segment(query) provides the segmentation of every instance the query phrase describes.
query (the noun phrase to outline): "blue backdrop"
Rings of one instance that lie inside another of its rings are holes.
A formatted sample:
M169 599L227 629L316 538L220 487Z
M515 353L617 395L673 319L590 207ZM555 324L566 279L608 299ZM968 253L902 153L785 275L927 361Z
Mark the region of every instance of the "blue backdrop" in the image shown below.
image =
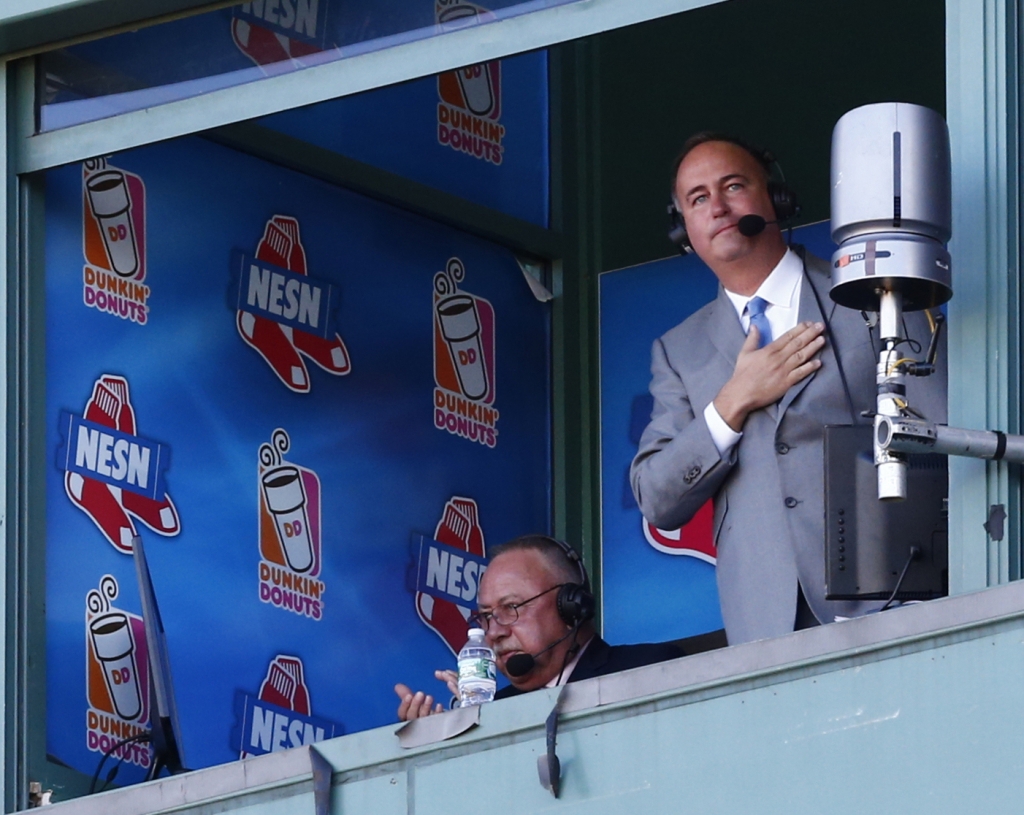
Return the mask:
M144 539L167 634L188 765L195 768L235 759L251 734L249 753L291 745L322 733L355 731L395 721L395 681L443 692L432 671L453 664L452 646L423 622L444 609L425 600L417 611L415 558L420 534L478 556L482 546L549 526L549 308L533 299L513 255L498 246L194 137L190 138L50 171L46 179L47 686L48 754L86 773L94 771L101 746L145 723L119 695L123 684L145 686L144 645L136 631L134 657L116 653L117 614L141 615L130 548L118 531L127 517ZM120 465L134 436L169 450L165 498L139 498ZM319 344L272 317L294 305L302 294L339 293L332 332ZM263 472L289 463L302 476L306 516L272 517L260 485ZM239 285L232 252L259 257L266 276L261 323L236 305L254 292ZM478 336L450 346L456 330L433 316L452 292L470 295ZM288 568L280 549L302 526L311 534L315 563L306 571ZM484 366L487 395L459 393L463 364ZM61 410L91 421L84 436L62 437ZM291 446L260 464L261 447L273 443L282 428ZM123 769L118 782L141 778L142 767ZM124 241L135 241L136 269L123 251ZM279 606L288 592L299 599L299 610ZM81 472L66 473L69 449ZM82 479L91 467L106 478Z

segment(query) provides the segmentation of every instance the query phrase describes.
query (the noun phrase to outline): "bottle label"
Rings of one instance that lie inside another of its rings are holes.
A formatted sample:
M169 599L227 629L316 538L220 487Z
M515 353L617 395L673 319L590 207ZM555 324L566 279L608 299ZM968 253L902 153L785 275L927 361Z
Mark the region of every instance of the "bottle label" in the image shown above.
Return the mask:
M474 658L470 659L459 660L459 682L473 679L492 680L496 680L496 669L494 660L486 658Z

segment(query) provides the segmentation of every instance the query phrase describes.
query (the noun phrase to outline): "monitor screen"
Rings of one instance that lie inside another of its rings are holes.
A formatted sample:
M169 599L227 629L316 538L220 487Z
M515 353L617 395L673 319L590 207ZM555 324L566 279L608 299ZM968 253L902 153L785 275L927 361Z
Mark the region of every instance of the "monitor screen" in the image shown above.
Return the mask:
M872 599L889 600L905 567L907 572L896 596L896 600L926 600L948 594L948 522L947 518L948 472L946 456L934 454L910 454L907 467L907 499L903 501L880 501L877 496L877 477L872 455L873 426L826 426L824 443L825 469L825 529L826 597L832 600Z

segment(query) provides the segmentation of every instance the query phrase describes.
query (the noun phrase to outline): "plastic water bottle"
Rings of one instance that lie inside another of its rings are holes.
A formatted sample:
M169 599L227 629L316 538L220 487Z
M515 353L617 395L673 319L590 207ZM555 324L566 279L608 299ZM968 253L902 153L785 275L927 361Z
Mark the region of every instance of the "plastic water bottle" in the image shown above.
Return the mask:
M493 701L496 689L496 666L493 652L484 639L484 629L472 628L469 632L469 639L458 655L458 673L459 707L467 707Z

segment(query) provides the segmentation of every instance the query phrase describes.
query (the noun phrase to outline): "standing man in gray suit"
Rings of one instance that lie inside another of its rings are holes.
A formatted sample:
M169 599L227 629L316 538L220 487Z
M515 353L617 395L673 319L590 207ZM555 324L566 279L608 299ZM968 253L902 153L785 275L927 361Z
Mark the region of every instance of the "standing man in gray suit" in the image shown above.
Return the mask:
M732 137L701 132L687 141L677 162L673 198L685 226L684 242L710 267L720 282L718 297L655 342L652 351L653 414L631 468L631 485L643 515L658 528L673 529L685 524L708 499L713 499L718 584L722 615L730 644L765 638L867 612L881 604L825 601L823 451L823 425L859 423L861 411L874 409L878 338L857 312L836 307L829 297L829 263L786 247L779 226L779 189L770 181L772 156ZM910 403L935 422L946 421L945 367L940 374L911 383ZM905 315L909 335L926 346L930 335L920 312ZM767 222L762 231L749 237L740 231L739 220L751 214Z

